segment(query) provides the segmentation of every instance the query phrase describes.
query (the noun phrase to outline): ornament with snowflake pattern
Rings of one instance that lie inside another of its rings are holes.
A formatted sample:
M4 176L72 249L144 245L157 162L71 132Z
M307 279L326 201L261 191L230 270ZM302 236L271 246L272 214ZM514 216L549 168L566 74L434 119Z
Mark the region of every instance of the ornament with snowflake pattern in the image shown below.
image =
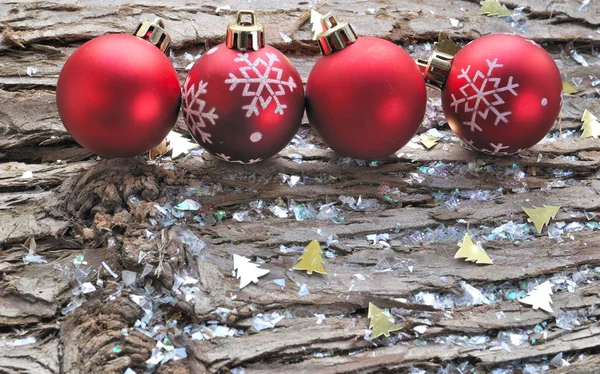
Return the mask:
M510 155L531 147L541 140L553 126L558 116L562 102L562 80L558 69L553 59L541 46L530 40L517 35L507 34L496 34L482 37L468 44L457 53L452 60L448 76L442 89L442 104L450 127L465 143L484 153L492 155Z
M182 88L184 120L194 138L206 150L222 160L234 163L247 164L259 162L276 154L290 142L300 126L304 110L304 93L302 81L297 71L290 61L280 52L268 45L264 45L262 24L257 23L253 11L240 11L236 21L228 26L227 42L210 49L197 61L190 71Z

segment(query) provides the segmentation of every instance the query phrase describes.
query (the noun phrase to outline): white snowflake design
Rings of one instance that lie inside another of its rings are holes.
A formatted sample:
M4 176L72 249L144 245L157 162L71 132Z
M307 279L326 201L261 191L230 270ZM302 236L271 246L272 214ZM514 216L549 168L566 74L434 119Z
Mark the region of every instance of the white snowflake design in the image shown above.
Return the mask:
M249 118L253 115L259 116L261 108L264 111L273 101L277 105L274 112L283 115L286 105L280 103L279 98L286 95L285 86L287 86L292 93L297 86L292 77L286 81L282 81L283 70L274 66L279 60L275 54L267 53L268 63L260 57L251 62L247 53L241 54L233 61L246 63L238 69L242 77L238 77L232 73L229 74L230 78L225 80L225 84L230 84L230 91L234 90L238 84L244 84L242 96L247 97L253 97L252 101L247 105L241 107L246 110L246 117ZM262 74L257 67L262 65L265 69ZM266 89L268 96L266 99L262 96ZM257 85L253 92L251 89L253 85ZM272 71L276 76L271 77Z
M262 161L262 159L261 158L253 159L248 160L250 161L245 162L238 160L231 160L231 156L228 156L222 153L217 153L216 156L222 160L229 162L243 164L253 164Z
M520 148L518 150L514 151L509 151L507 150L511 147L510 146L506 146L501 143L495 144L491 142L490 141L490 146L493 150L489 150L485 148L479 150L482 152L486 154L492 155L496 155L503 156L519 153L524 150ZM472 146L472 142L471 140L471 144Z
M478 70L471 79L469 75L471 64L465 69L461 69L461 74L457 78L464 79L467 83L459 89L463 96L458 98L453 94L451 95L453 100L451 105L458 113L459 106L464 103L464 113L473 112L469 121L464 121L463 125L470 126L472 133L476 130L483 131L482 127L477 124L477 115L486 120L491 111L495 116L494 126L497 126L500 122L509 123L507 118L511 113L510 111L500 112L496 107L505 103L500 93L508 91L515 96L519 95L514 89L520 86L518 83L513 83L513 76L509 77L506 85L500 86L501 82L501 78L493 77L493 73L494 69L503 67L503 64L498 64L497 58L492 61L486 59L488 67L487 75ZM475 93L469 96L466 91L470 87ZM487 87L489 81L493 87Z
M490 142L490 146L492 150L485 149L481 149L481 152L492 155L506 155L509 153L503 150L510 148L510 146L505 146L501 143L495 144Z
M200 80L197 91L193 82L190 86L190 77L188 76L184 82L182 94L183 98L183 104L184 120L191 131L195 138L200 137L202 142L212 144L211 135L209 132L201 129L207 129L207 125L206 121L215 126L215 120L219 118L217 114L215 114L215 106L207 112L205 112L206 102L200 98L200 95L207 93L207 84Z

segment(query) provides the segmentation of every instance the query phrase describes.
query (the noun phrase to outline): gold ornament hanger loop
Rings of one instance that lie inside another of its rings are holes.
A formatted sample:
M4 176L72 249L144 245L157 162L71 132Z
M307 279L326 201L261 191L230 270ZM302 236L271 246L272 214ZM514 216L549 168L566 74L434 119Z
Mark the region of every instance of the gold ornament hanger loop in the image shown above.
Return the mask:
M257 51L265 46L264 37L264 29L262 25L256 21L256 16L254 12L249 10L240 10L237 14L236 21L229 24L227 29L226 44L228 48L243 51L252 50ZM243 16L250 16L250 21L244 21Z
M448 77L451 66L451 63L454 56L438 51L433 51L428 60L420 59L416 61L419 68L424 78L426 84L430 87L441 91Z
M157 47L163 52L166 53L171 41L170 37L165 30L166 26L164 20L161 18L156 18L151 22L145 21L140 23L137 28L133 34L135 36L146 40Z
M352 44L357 40L357 36L350 24L346 22L338 23L337 19L330 12L321 18L324 30L324 31L317 36L321 50L324 55L329 55L335 52L343 49Z

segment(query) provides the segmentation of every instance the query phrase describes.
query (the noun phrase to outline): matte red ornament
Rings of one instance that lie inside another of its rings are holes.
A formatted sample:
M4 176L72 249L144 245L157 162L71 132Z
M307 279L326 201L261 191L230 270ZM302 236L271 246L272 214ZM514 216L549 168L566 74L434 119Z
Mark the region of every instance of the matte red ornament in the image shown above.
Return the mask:
M297 71L288 58L272 47L263 45L263 26L256 22L254 13L250 11L239 11L236 21L228 26L227 42L217 46L208 51L194 64L183 85L183 105L184 119L192 135L204 149L223 160L242 164L259 162L276 154L288 144L296 133L301 123L304 110L304 91L302 81ZM242 21L242 16L251 16L251 22Z
M426 87L419 69L411 57L395 44L379 38L365 37L357 38L349 23L338 24L334 17L328 14L323 19L326 30L320 37L319 41L324 55L314 66L309 76L307 84L307 113L309 121L329 147L340 155L366 160L386 157L392 154L409 142L419 128L424 117L426 106Z
M72 137L82 146L98 155L110 157L129 157L138 155L152 149L164 139L176 122L180 106L181 91L177 74L170 61L161 49L166 50L169 40L161 26L163 21L159 20L152 24L145 22L139 25L137 33L140 37L122 34L114 34L98 37L84 44L68 59L60 73L56 90L56 97L59 114L65 127Z
M558 117L562 103L562 80L558 69L553 59L541 46L530 40L520 36L511 34L493 34L476 39L460 50L453 58L448 76L442 90L442 102L445 115L451 128L465 143L482 152L494 155L507 155L517 153L534 145L546 136Z

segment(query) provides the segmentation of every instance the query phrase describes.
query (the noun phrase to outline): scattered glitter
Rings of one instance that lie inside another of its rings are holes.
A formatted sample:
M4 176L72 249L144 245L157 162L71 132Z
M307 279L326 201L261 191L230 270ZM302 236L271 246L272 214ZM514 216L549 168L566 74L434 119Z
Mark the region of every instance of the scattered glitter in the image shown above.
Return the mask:
M76 255L74 259L73 258L73 263L75 267L75 268L79 268L84 262L84 256L82 255Z

